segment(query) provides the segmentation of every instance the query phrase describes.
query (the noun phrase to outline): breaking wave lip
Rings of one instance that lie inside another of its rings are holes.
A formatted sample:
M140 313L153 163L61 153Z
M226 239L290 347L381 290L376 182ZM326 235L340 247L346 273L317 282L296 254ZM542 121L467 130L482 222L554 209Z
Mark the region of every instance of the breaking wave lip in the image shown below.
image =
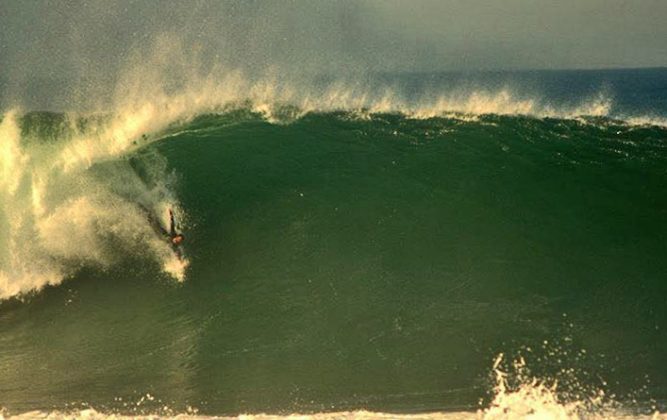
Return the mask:
M179 281L184 281L187 260L178 261L168 244L159 238L146 221L146 211L155 214L165 222L167 209L172 208L182 217L184 213L173 191L164 181L169 179L164 162L153 161L151 170L158 181L149 186L141 180L128 163L117 159L135 149L143 131L152 128L150 117L141 109L119 118L91 120L85 130L80 127L76 117L66 118L62 121L66 128L56 142L32 141L25 138L18 111L4 114L0 124L0 227L5 244L0 251L0 300L22 295L39 290L48 285L56 285L75 273L83 263L107 268L117 260L119 251L109 243L121 243L120 248L150 255L162 265L164 271ZM119 163L107 178L99 176L92 170L96 165L114 161Z
M171 115L167 120L174 120L179 117L187 119L202 113L223 111L230 108L247 108L262 115L270 122L282 122L297 119L309 113L350 112L369 115L386 113L397 114L416 119L427 119L439 117L468 118L491 114L509 116L513 115L570 119L582 116L611 117L612 100L602 93L574 105L552 105L546 100L516 95L508 88L493 91L489 90L456 91L425 96L417 99L407 99L397 91L388 88L371 90L342 86L333 86L323 89L296 89L289 86L271 83L251 83L241 79L225 81L219 84L204 84L201 88L184 91L178 94L155 94L150 104L138 102L130 106L145 112L150 109L165 110Z
M184 112L175 111L179 118L186 121L204 113L222 113L237 109L246 109L258 114L271 123L290 123L312 113L331 113L340 112L353 114L361 118L368 118L380 114L395 114L410 119L423 120L437 118L445 118L473 122L486 115L531 117L541 119L547 118L570 120L592 123L591 118L611 119L630 126L652 126L667 127L667 118L645 115L618 115L614 113L613 98L601 92L575 103L565 104L553 104L547 99L516 94L510 89L487 90L483 89L424 95L416 99L407 99L397 91L387 88L373 91L341 86L335 86L322 90L299 90L286 86L236 81L219 85L211 85L202 91L191 91L175 97L160 97L150 106L167 109L172 112L179 108Z

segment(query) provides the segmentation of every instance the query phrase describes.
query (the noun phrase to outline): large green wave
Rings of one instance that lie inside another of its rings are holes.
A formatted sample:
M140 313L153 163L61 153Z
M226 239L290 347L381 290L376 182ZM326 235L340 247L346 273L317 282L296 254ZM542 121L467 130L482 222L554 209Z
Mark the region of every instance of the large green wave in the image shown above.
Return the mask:
M561 401L592 400L603 389L614 402L640 401L643 410L667 396L667 375L663 361L667 261L666 166L667 131L661 126L632 124L603 117L561 118L488 114L417 118L407 114L354 111L306 112L288 106L270 114L243 107L160 124L157 130L128 129L113 116L78 118L56 114L11 115L3 117L3 210L2 297L21 295L25 302L5 301L0 308L3 348L0 352L3 404L16 411L62 407L64 401L82 401L97 408L128 412L119 398L149 392L178 411L194 405L208 413L337 411L364 408L379 411L472 409L491 392L490 366L497 353L522 354L535 377L558 381ZM189 265L180 284L168 274L169 247L153 234L144 207L160 215L170 206L178 207ZM66 281L35 296L28 292ZM30 313L30 325L12 322Z

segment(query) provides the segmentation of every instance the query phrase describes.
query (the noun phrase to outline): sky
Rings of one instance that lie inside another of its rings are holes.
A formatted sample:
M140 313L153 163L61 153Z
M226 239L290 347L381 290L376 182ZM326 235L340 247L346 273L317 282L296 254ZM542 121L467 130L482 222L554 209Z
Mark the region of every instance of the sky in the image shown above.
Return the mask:
M142 65L169 67L177 72L205 72L216 66L251 73L352 75L367 72L423 72L485 70L624 68L667 66L667 0L347 0L266 0L186 1L100 0L42 1L0 0L0 79L17 89L38 79L90 81L97 85L112 81L126 69Z
M28 2L17 0L3 0L0 4L0 59L3 64L36 65L35 71L46 72L52 67L105 66L127 55L131 48L147 43L160 34L171 34L189 45L208 47L234 65L311 68L315 70L350 66L375 70L429 71L433 70L639 67L667 65L667 0L487 0L265 1L256 0L240 1L56 1Z

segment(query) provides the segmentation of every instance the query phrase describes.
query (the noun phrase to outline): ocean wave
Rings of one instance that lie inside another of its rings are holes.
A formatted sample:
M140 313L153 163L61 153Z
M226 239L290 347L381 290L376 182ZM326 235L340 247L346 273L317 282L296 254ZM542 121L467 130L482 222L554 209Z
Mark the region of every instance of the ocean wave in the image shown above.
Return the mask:
M87 114L62 113L56 124L14 110L3 115L0 124L0 194L2 201L4 247L0 255L0 299L5 299L56 284L74 273L81 264L91 264L103 267L113 264L114 254L105 243L110 236L119 239L127 249L138 242L144 244L144 250L160 262L165 272L182 281L185 275L184 267L174 261L167 245L156 238L145 222L147 209L164 220L167 208L174 208L186 217L168 180L165 162L159 158L152 163L150 186L136 174L126 158L155 142L189 129L188 122L206 114L228 115L242 110L274 124L290 123L309 115L341 112L354 118L369 119L385 114L395 114L407 119L423 120L441 118L477 123L489 115L512 117L571 119L594 125L614 123L610 98L600 95L576 105L556 107L543 100L516 95L507 89L462 91L409 100L389 89L375 91L338 85L318 91L301 90L275 82L252 83L233 73L221 83L208 82L178 91L150 90L139 95L126 92L113 111ZM651 125L665 127L665 120L647 117L629 117L617 123L637 127ZM116 166L101 180L91 168L108 164ZM58 129L45 129L50 124Z

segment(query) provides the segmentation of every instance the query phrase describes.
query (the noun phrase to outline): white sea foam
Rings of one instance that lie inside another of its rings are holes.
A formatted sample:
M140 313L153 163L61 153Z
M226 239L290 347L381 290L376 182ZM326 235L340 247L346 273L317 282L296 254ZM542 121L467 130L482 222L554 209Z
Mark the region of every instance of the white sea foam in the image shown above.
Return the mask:
M164 185L149 187L139 180L128 165L116 167L116 177L101 179L90 170L94 164L119 157L136 147L133 142L154 123L151 107L147 105L134 112L122 115L85 132L78 129L72 120L68 120L70 135L50 143L22 137L18 111L5 114L0 125L0 242L0 300L57 284L72 274L84 263L103 267L113 263L119 254L118 248L150 254L164 266L164 270L176 278L182 281L187 263L174 264L174 256L166 242L160 240L147 222L147 216L138 203L163 217L167 206L178 207L178 202ZM122 186L123 194L115 192Z

